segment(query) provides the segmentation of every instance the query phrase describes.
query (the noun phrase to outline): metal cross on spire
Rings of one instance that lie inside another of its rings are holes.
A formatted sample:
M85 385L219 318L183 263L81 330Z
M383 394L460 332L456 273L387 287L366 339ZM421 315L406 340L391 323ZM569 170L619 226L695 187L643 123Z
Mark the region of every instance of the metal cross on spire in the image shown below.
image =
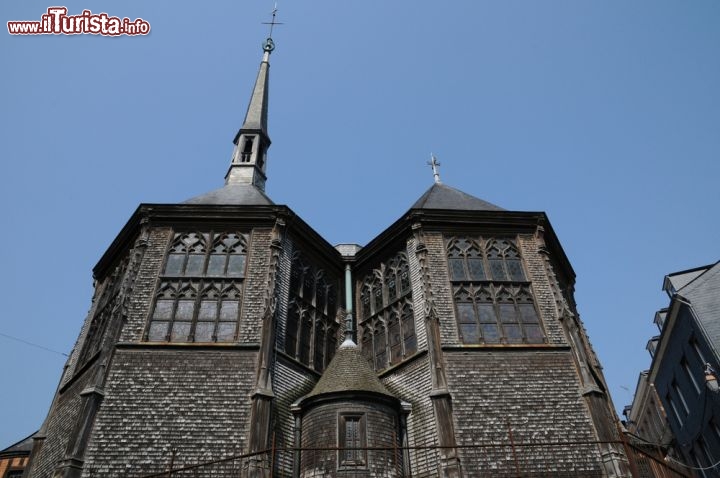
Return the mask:
M272 31L276 24L277 25L282 25L282 23L278 22L275 21L275 17L277 14L277 2L275 2L275 7L272 12L273 17L271 21L267 22L262 22L263 25L270 25L270 33L268 36L268 40L272 40Z
M439 171L438 169L441 164L434 155L434 154L431 153L431 160L426 163L431 166L433 171L434 180L436 184L441 184Z

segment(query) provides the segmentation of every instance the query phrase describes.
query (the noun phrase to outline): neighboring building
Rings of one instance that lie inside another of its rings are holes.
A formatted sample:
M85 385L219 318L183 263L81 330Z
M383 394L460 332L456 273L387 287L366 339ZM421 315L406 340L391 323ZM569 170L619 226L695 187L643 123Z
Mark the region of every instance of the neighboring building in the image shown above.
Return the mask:
M22 476L28 462L33 443L33 434L20 441L0 451L0 478L18 478Z
M713 388L712 376L706 377L706 365L718 371L718 352L720 345L720 262L716 264L670 274L664 278L663 289L670 298L669 308L656 312L654 322L662 333L648 342L648 349L652 357L651 369L641 374L632 406L626 409L628 430L649 443L659 444L670 453L669 460L695 471L700 477L720 476L720 395Z
M141 204L93 270L96 286L92 305L33 450L29 477L138 476L242 454L244 458L196 468L190 476L270 476L333 476L518 476L628 476L615 414L599 364L576 310L573 294L575 274L544 212L511 212L437 182L400 218L366 246L331 246L288 207L274 204L264 191L268 146L267 113L269 57L274 45L268 40L245 120L239 131L225 186L179 204Z
M648 379L649 371L644 371L640 373L632 405L625 408L623 413L626 417L626 428L633 436L642 442L647 444L660 445L661 450L666 453L673 442L673 437L667 420L667 416L653 384Z

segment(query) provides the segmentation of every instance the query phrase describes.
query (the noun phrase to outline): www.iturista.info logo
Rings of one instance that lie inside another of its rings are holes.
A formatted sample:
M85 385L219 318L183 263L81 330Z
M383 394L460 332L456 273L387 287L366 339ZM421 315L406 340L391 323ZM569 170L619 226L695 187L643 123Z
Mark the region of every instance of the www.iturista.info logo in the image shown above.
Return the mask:
M95 14L86 9L80 15L68 15L67 7L48 7L47 13L42 15L40 21L7 21L8 32L13 35L63 34L67 35L82 34L89 34L113 36L128 35L147 35L150 31L150 23L140 18L131 21L128 17L120 18L103 13Z

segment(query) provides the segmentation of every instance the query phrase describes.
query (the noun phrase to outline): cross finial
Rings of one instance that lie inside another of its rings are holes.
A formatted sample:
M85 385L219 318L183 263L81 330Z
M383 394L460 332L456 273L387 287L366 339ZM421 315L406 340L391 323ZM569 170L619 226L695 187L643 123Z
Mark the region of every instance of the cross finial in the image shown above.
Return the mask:
M431 166L433 171L434 180L436 184L441 184L439 171L438 169L441 164L434 155L434 154L431 153L431 160L426 163Z
M276 22L276 15L278 10L277 6L277 2L275 2L274 8L272 12L272 17L271 22L263 22L262 24L270 25L270 29L268 39L270 42L272 39L273 29L275 25L281 25L284 23Z

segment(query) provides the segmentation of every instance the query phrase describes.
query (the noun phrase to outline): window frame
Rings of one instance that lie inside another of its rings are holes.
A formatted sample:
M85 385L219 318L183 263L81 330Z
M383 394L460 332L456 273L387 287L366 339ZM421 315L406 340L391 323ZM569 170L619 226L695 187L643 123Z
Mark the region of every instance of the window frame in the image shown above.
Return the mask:
M367 449L367 432L366 413L357 411L339 411L337 417L337 445L338 449L337 456L337 466L339 470L346 469L363 469L368 466ZM350 451L347 447L347 426L350 421L357 422L357 438L358 446L354 447ZM348 451L354 456L350 459L345 458Z
M361 349L363 354L378 372L394 366L417 353L417 332L412 295L412 285L409 260L407 255L403 250L380 263L378 267L370 270L358 284L359 290L358 296L359 302L358 314L361 332ZM398 331L399 342L393 342L392 330Z
M339 293L338 280L328 274L321 267L312 265L300 251L295 251L292 258L289 284L288 307L281 341L276 342L276 347L287 356L316 371L323 372L333 357L337 348L339 325L337 318ZM317 342L321 335L322 343Z
M232 230L220 231L176 230L169 241L143 336L144 342L179 344L220 344L237 342L244 296L244 287L249 261L251 235L249 231ZM208 303L214 304L214 318L209 321L205 314L208 310ZM203 333L198 341L198 331L206 329L209 323L213 324L211 334ZM187 324L180 338L174 335L179 331L178 324ZM220 262L222 266L222 273L217 273L216 268L211 266ZM192 262L200 268L187 269ZM230 310L231 315L229 321L224 310ZM182 316L177 313L187 307ZM212 258L223 257L219 262ZM227 303L235 306L222 307Z
M462 345L531 345L546 344L548 339L532 290L516 238L506 236L488 237L467 235L463 236L446 236L445 241L448 278L451 286L458 338Z

